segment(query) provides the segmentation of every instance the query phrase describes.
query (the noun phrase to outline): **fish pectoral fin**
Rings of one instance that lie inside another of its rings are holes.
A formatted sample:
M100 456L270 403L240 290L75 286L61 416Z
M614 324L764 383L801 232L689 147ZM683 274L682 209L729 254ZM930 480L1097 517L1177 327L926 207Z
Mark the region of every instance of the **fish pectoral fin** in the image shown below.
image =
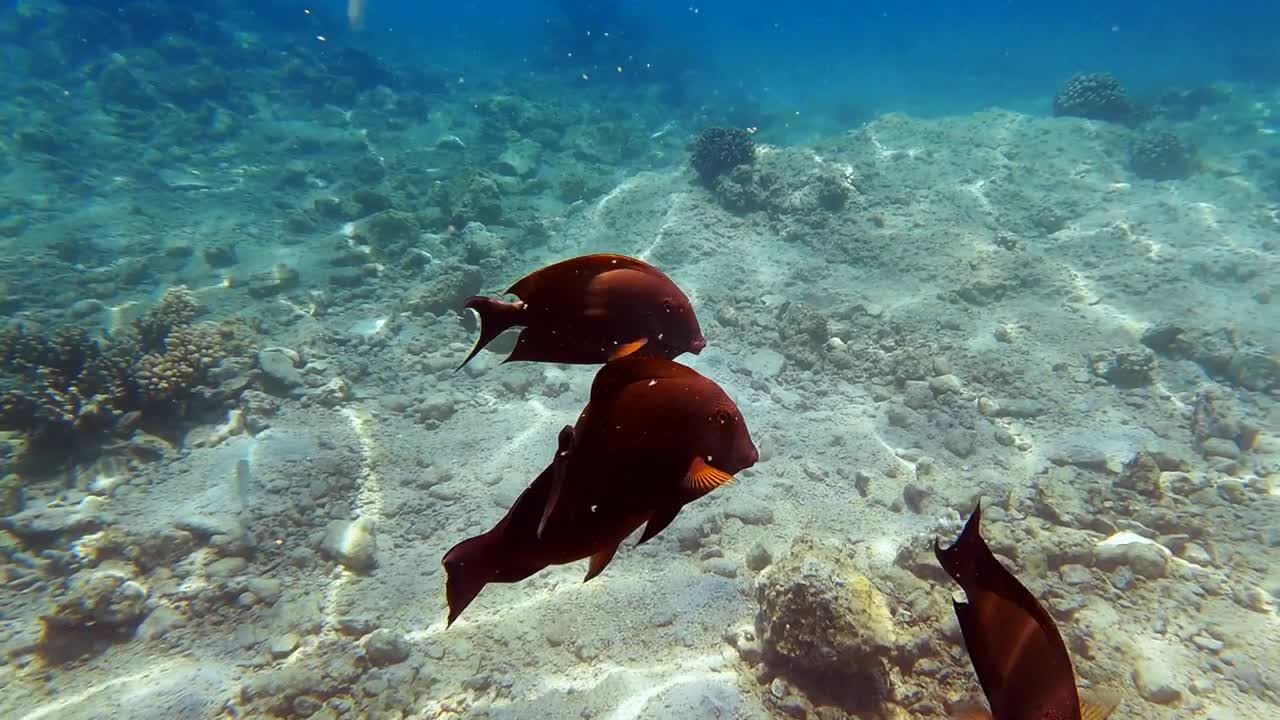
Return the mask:
M552 475L551 488L539 522L536 534L538 540L542 538L546 528L554 516L564 489L567 459L571 449L574 436L573 426L565 425L559 433L557 453L552 462Z
M670 524L677 515L682 506L679 503L674 505L660 508L652 514L646 524L641 536L636 545L639 546L658 534Z
M1120 696L1115 693L1103 691L1080 692L1080 710L1082 720L1107 720L1120 703Z
M702 496L723 485L729 484L734 480L734 476L710 465L701 457L696 457L691 464L687 473L681 484L681 489L684 494L695 499Z
M602 572L612 560L619 546L615 544L613 547L596 553L591 556L588 570L583 582L588 582Z
M632 341L618 345L608 356L608 361L613 361L632 354L647 344L649 338L643 337Z

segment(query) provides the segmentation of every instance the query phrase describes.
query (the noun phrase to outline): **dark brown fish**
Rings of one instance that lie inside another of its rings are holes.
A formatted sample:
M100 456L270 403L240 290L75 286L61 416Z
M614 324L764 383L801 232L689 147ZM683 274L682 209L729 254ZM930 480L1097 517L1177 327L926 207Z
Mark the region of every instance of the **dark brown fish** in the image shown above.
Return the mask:
M603 572L623 540L642 525L647 525L639 542L645 542L668 525L684 505L733 480L733 474L753 465L759 457L736 406L718 386L689 368L661 358L629 357L606 364L597 374L589 403L575 426L562 428L555 457L492 530L454 545L444 556L449 625L453 622L489 582L515 583L549 566L591 558L584 582Z
M962 718L990 717L996 720L1105 720L1118 704L1107 699L1081 701L1070 657L1056 624L1032 594L996 558L980 535L981 507L976 507L956 542L943 551L935 539L934 552L943 568L964 590L968 602L955 602L954 608L974 670L990 706L990 711L967 711Z
M698 354L706 344L689 299L666 275L642 260L614 254L597 254L573 258L547 266L517 281L505 292L520 299L510 302L477 295L466 300L463 306L477 311L481 334L459 369L492 340L511 327L523 327L511 354L502 362L531 361L573 364L598 364L632 354L672 359L686 352Z

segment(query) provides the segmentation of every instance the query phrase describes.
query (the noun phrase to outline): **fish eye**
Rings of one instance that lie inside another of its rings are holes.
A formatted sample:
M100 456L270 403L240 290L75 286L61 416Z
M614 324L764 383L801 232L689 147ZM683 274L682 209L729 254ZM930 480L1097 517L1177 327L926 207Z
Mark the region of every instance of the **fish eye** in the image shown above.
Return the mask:
M715 420L721 425L730 425L733 421L733 417L731 413L723 409L719 409L715 415Z
M664 311L668 313L673 312L673 304L670 299L664 299L663 303Z

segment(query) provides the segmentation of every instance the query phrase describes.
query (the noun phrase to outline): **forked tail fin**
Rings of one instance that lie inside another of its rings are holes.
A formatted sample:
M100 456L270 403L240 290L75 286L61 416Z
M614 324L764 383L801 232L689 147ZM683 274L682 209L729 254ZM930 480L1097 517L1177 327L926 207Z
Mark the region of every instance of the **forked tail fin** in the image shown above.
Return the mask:
M520 324L523 318L524 304L520 302L511 303L481 296L473 296L464 301L464 307L474 310L478 314L480 335L472 349L455 371L460 370L482 349L499 335L508 329Z
M446 574L445 592L448 609L447 627L452 624L490 581L494 579L498 571L496 564L500 556L495 552L498 543L494 534L490 532L467 539L457 544L444 555L442 561Z

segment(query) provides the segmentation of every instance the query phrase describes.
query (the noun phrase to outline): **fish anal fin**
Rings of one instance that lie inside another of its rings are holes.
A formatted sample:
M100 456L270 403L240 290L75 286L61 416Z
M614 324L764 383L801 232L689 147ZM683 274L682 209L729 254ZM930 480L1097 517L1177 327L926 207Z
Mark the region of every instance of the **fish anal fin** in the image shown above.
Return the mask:
M601 573L609 565L619 546L615 545L613 547L597 552L590 557L589 567L586 575L583 581L584 583L589 581Z
M708 464L704 458L696 457L691 463L688 471L681 484L682 493L695 499L704 495L721 486L731 483L735 479L732 475Z
M1080 696L1080 712L1082 720L1107 720L1120 703L1120 697L1116 692L1096 691L1081 691Z
M645 346L649 339L643 337L638 339L625 343L619 345L611 351L608 357L608 361L614 361L620 358L630 355Z

